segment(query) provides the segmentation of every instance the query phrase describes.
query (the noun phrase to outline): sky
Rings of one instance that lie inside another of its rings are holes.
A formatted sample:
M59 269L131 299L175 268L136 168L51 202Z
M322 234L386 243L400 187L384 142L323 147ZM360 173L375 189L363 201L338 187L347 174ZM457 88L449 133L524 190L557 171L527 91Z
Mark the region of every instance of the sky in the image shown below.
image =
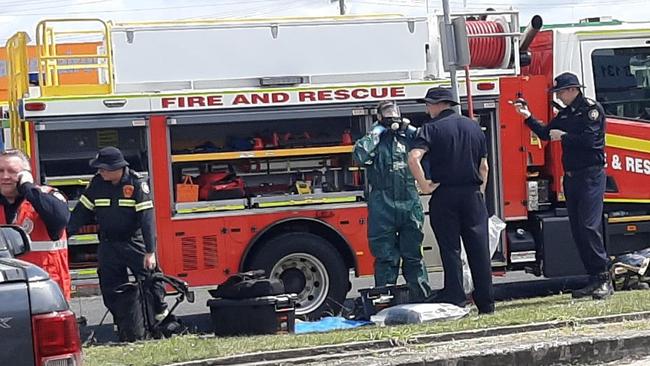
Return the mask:
M40 20L51 18L70 18L91 17L115 21L188 20L218 18L265 18L273 16L306 16L335 15L339 13L339 0L0 0L0 44L4 45L9 37L18 31L25 31L33 38L35 27ZM545 24L577 22L581 18L601 16L611 16L616 19L627 21L650 21L650 0L453 0L449 0L451 11L468 11L481 10L491 7L497 9L507 9L511 7L520 11L520 22L523 26L535 14L541 15ZM360 14L397 13L408 15L424 15L427 11L442 10L442 0L344 0L347 14Z

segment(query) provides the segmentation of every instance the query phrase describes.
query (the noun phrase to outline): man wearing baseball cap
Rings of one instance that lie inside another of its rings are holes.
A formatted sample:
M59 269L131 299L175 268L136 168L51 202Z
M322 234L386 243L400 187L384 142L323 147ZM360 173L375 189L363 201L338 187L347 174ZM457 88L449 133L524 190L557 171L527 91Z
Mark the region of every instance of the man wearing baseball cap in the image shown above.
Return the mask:
M575 74L565 72L555 78L553 87L550 91L566 106L546 125L534 118L528 109L525 100L519 99L513 102L517 112L525 118L525 124L543 140L561 141L563 153L562 160L565 173L563 183L564 192L573 238L577 245L583 263L590 277L590 283L585 287L573 292L573 297L578 298L590 296L596 299L607 299L614 293L609 271L610 261L604 246L602 234L603 204L606 180L604 146L605 148L605 116L603 107L597 102L584 96L581 91L584 87Z
M489 314L494 312L494 299L488 237L488 217L484 197L488 174L487 151L486 137L478 123L457 113L452 107L458 105L449 88L436 87L428 90L424 98L417 100L426 105L426 109L431 119L422 126L409 154L409 166L422 192L431 195L429 203L429 218L439 246L444 272L444 288L429 301L454 304L463 307L467 304L467 298L464 291L461 259L460 254L460 239L462 235L475 288L473 298L480 314ZM426 176L421 162L426 153L428 157L430 180Z
M90 166L99 170L82 195L72 213L68 228L69 235L76 233L80 227L90 222L94 219L99 227L98 270L102 295L104 303L113 315L121 341L133 341L144 337L144 329L133 329L134 325L129 323L128 312L115 289L129 281L127 267L136 278L147 280L157 269L153 202L147 181L136 172L131 170L121 151L113 146L100 149L96 157L89 162ZM164 301L165 290L160 282L145 281L146 284L153 282L146 298L154 300L152 306L155 313L155 320L160 322L168 316L167 305ZM140 304L129 304L129 306L140 306Z

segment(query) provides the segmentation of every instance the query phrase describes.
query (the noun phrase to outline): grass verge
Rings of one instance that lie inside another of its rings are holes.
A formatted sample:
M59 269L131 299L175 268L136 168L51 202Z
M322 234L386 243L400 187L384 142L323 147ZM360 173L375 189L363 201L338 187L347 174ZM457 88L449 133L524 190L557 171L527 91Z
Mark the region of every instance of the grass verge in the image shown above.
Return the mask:
M479 317L475 312L468 317L455 321L388 327L365 327L349 330L307 334L221 338L189 335L162 340L142 342L127 345L111 346L94 346L84 349L86 366L119 366L126 365L133 366L162 365L176 362L219 357L255 352L320 346L362 341L394 339L403 341L418 335L431 334L523 324L564 320L577 320L592 317L650 311L650 291L629 291L617 293L608 301L574 300L568 295L559 295L548 297L497 303L496 312L492 315Z

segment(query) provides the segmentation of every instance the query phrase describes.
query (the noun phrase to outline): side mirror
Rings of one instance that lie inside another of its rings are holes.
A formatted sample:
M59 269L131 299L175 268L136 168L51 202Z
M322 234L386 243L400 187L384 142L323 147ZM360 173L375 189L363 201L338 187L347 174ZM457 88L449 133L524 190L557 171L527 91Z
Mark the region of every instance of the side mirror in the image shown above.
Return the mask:
M13 225L0 225L0 249L5 248L13 257L17 257L30 251L30 238L21 227Z

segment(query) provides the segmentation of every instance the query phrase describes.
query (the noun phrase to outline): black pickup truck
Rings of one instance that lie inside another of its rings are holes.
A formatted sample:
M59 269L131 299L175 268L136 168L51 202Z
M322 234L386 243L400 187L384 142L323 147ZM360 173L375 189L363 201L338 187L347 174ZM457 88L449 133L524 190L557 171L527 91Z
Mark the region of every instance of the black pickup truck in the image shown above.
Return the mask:
M29 239L22 229L12 226L0 226L0 365L24 366L79 366L83 364L79 333L74 313L70 309L58 285L50 279L48 274L38 266L13 258L29 250Z

